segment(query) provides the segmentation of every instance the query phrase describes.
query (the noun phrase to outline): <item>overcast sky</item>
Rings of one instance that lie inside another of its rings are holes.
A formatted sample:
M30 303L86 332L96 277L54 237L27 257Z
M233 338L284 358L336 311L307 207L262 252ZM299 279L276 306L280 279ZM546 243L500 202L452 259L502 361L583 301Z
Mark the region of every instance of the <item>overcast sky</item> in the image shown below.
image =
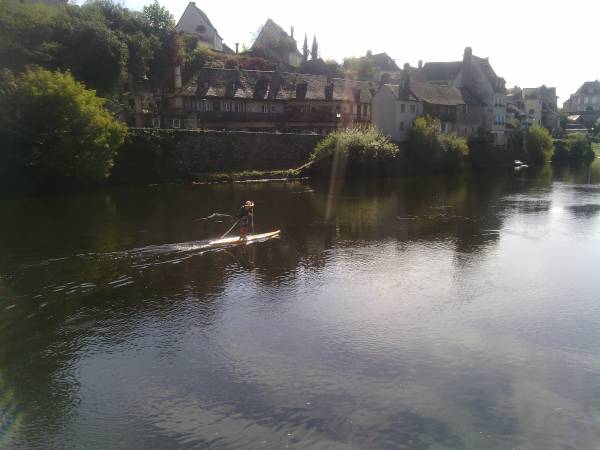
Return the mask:
M416 66L419 58L425 62L461 60L465 46L471 46L475 55L489 58L496 73L506 79L507 86L534 87L544 84L557 87L559 97L559 105L585 81L600 79L600 0L582 0L575 2L548 0L453 0L387 1L381 0L349 1L306 0L298 2L288 2L281 0L226 1L209 1L197 0L195 4L206 13L225 41L232 49L235 42L251 44L253 34L269 17L289 32L291 26L295 26L295 36L300 48L306 31L311 45L313 33L317 35L321 57L341 60L346 56L361 56L371 49L373 53L386 52L401 66L406 62ZM167 7L178 21L187 4L188 0L162 0L161 4ZM124 5L132 9L140 9L151 0L124 0Z

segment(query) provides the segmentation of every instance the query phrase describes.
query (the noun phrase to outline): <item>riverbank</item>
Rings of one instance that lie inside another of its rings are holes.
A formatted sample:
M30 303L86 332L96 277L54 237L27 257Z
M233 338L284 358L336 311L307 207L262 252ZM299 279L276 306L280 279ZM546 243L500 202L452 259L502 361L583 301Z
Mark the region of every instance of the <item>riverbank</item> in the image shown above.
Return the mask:
M303 166L322 137L318 135L307 135L245 132L193 130L130 129L124 144L115 159L109 182L115 184L161 183L168 182L222 181L227 180L234 181L250 177L262 178L267 177L293 177L295 169Z

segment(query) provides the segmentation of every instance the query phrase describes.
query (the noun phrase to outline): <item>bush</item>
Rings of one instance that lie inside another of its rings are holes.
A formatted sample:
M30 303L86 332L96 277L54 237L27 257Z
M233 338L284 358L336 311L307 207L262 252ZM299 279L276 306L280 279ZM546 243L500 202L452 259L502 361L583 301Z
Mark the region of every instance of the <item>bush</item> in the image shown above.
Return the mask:
M556 141L555 150L552 160L556 162L569 161L573 162L577 161L590 162L596 157L592 147L592 143L590 139L587 135L580 133L569 135L567 139Z
M554 149L554 142L548 130L540 126L534 125L527 130L527 158L529 163L534 164L541 164L550 159Z
M375 175L389 175L393 173L396 165L399 151L398 147L394 144L376 127L370 126L335 131L326 136L316 147L308 159L312 170L328 174L332 173L336 176L350 175L354 176Z
M409 132L407 143L407 151L406 155L409 162L413 165L422 167L427 166L441 168L448 170L454 170L462 167L465 156L469 153L469 149L466 139L455 134L445 134L441 132L441 122L437 119L425 116L417 118Z
M7 176L19 175L36 184L48 185L60 182L84 182L98 180L108 176L116 150L122 144L127 128L115 120L104 108L104 100L97 97L93 91L87 89L73 78L70 73L53 72L40 68L30 68L17 78L5 70L0 80L0 140L3 144L0 150L0 167Z

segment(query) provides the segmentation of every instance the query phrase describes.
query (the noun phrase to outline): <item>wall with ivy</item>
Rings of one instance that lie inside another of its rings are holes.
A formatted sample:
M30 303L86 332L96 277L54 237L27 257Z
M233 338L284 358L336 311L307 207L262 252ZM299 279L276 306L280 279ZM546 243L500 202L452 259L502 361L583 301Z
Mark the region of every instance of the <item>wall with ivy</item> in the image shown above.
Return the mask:
M307 162L310 153L321 139L321 136L310 135L234 132L224 132L192 130L130 129L125 143L115 159L115 164L111 173L111 181L118 183L137 183L142 182L153 183L177 181L191 181L200 177L204 174L256 170L270 170L296 168Z

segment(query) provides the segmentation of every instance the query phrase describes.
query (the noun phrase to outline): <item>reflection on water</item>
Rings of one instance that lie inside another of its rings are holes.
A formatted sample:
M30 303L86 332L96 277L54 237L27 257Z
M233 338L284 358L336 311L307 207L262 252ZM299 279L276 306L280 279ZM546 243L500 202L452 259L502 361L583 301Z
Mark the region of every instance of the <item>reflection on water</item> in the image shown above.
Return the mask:
M54 197L1 199L0 253L0 448L237 448L596 449L600 448L600 277L600 164L591 168L559 169L454 178L433 177L335 186L313 182L129 188ZM281 239L243 247L215 249L206 245L231 225L240 201L255 199L257 232L282 228Z

